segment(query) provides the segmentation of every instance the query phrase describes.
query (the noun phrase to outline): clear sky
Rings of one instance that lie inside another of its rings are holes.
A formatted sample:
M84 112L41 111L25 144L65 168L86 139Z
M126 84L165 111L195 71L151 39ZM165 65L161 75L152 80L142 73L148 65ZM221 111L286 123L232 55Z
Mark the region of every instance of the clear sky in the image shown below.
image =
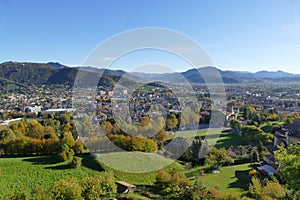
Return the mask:
M56 61L67 65L76 66L81 65L90 52L100 43L109 37L120 32L135 28L150 27L159 27L173 29L189 36L203 46L218 68L231 70L250 71L268 70L272 71L281 70L300 74L300 0L197 0L193 1L173 0L46 0L0 0L0 62L10 61L43 62ZM177 71L182 71L189 67L178 61Z

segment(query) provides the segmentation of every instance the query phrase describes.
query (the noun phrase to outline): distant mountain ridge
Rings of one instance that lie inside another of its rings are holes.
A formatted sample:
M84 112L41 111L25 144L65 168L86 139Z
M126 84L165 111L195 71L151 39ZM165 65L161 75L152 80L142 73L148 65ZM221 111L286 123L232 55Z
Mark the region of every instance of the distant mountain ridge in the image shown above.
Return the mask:
M281 71L259 71L254 73L250 72L245 72L225 70L223 71L214 67L208 67L196 69L191 69L184 72L178 72L158 74L152 73L130 72L128 73L122 70L100 69L91 67L81 67L89 73L98 73L103 74L99 84L109 86L117 82L122 76L126 74L126 80L128 83L132 82L148 81L152 82L159 81L170 83L180 83L184 80L194 84L201 84L206 82L200 74L208 74L215 78L213 73L218 72L221 76L225 84L257 83L274 82L291 82L300 83L300 74L294 74ZM73 85L75 79L79 68L77 67L69 67L57 62L40 63L20 62L11 62L5 62L0 64L0 78L22 84L26 86L34 84L36 85L45 84L62 84Z
M69 67L58 62L49 62L46 64L53 66L58 69L67 68Z

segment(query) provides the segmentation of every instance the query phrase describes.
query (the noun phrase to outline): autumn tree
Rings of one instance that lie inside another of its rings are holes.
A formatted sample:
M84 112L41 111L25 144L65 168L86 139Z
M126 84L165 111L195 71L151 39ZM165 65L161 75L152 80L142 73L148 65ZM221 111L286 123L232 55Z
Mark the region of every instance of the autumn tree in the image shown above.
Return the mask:
M44 138L47 139L52 139L56 141L60 140L59 139L56 132L55 128L51 126L46 126L44 129Z
M175 115L176 114L169 114L166 121L166 125L167 129L171 130L175 130L177 126L178 122L178 120Z
M14 133L11 129L6 126L2 125L0 125L0 140L8 140L12 139L16 137Z
M102 130L103 128L104 133L108 134L112 133L113 128L112 124L108 121L103 121L101 124Z
M25 135L32 138L40 139L44 138L44 132L45 130L43 126L36 120L31 120L28 125L28 130Z
M230 164L234 162L234 161L228 154L226 149L224 148L217 149L216 147L213 147L207 156L206 155L205 162L206 164L210 164L213 165L218 168L221 166L225 164Z

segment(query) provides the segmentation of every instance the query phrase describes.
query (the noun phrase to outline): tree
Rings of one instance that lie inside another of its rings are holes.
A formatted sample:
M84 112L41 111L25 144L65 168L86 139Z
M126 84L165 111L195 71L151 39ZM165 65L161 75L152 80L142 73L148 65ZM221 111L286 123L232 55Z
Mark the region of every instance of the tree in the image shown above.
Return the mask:
M199 164L203 164L203 159L198 155L201 153L200 151L202 144L202 142L200 138L194 138L192 143L183 154L180 158L182 160L187 162L191 162L194 165ZM204 143L203 145L205 145Z
M163 194L166 195L167 199L186 199L186 198L188 195L190 199L190 189L192 185L192 183L189 179L184 176L184 174L180 174L177 170L173 170L170 175L171 175L170 180L164 184L163 185L164 189L162 191Z
M250 152L250 157L253 162L259 162L260 160L260 155L258 151L258 148L257 147L253 147Z
M0 140L9 140L15 138L15 134L14 133L11 129L6 126L2 125L0 125Z
M101 124L103 131L107 134L108 134L112 133L113 127L109 121L103 121Z
M244 106L243 106L241 110L242 110L243 116L245 119L252 119L252 118L257 112L255 108L251 105L246 105Z
M261 180L255 176L254 175L251 179L251 183L249 187L250 194L257 199L262 199L260 200L267 199L272 199L283 200L285 199L287 190L283 186L278 183L278 181L265 181L265 184L262 184Z
M279 150L275 151L275 156L278 160L280 165L279 170L280 168L279 172L281 176L287 184L287 186L291 189L292 189L296 199L300 199L300 187L299 189L300 183L300 147L297 143L293 145L289 145L287 149L281 146L280 145Z
M181 114L180 122L180 126L182 127L198 125L200 117L197 113L199 112L199 108L197 108L197 105L196 108L195 107L194 109L195 109L198 109L196 110L198 111L194 110L191 108L190 107L183 109L183 110Z
M231 120L230 122L230 126L233 130L237 132L241 130L242 126L242 123L238 120Z
M82 154L84 151L84 147L83 143L79 140L76 140L73 146L72 147L74 151L75 154Z
M159 141L163 143L167 138L167 135L165 129L161 129L157 134L155 138Z
M206 158L205 157L205 162L206 164L210 164L214 165L218 168L223 165L226 164L230 164L234 162L234 161L228 154L226 149L224 148L217 149L216 147L213 147Z
M46 126L44 129L44 138L47 139L51 138L52 139L57 141L58 140L59 140L58 136L57 136L55 128L51 126Z
M166 125L167 129L172 130L176 129L178 122L178 120L174 114L170 114L170 116L169 114L166 121Z
M269 133L265 133L259 128L255 126L246 126L242 128L241 133L244 138L249 142L255 145L259 143L261 141L264 145L268 145L273 144L274 135L273 137L273 135Z
M263 194L263 190L262 185L260 181L257 177L252 177L251 179L251 183L249 187L250 194L257 199L261 198Z
M28 125L28 131L26 132L26 136L33 138L40 139L44 138L44 133L45 131L43 126L36 120L31 120L29 124Z

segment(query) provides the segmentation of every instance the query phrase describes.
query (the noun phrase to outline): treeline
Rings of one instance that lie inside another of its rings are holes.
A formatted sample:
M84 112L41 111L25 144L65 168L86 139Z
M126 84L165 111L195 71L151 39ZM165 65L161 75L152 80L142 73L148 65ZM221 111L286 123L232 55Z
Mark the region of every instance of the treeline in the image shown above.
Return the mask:
M127 135L119 135L109 134L108 137L113 143L124 150L129 151L135 151L150 152L154 152L158 150L158 148L157 144L153 139L147 138L141 137L143 136L138 137L134 137Z
M84 147L80 140L74 140L77 136L74 126L70 121L71 119L71 114L65 114L56 119L45 119L41 120L29 119L22 119L18 122L16 122L9 126L0 125L0 155L13 156L47 155L57 154L61 155L62 160L67 160L65 159L71 158L71 155L83 153Z

